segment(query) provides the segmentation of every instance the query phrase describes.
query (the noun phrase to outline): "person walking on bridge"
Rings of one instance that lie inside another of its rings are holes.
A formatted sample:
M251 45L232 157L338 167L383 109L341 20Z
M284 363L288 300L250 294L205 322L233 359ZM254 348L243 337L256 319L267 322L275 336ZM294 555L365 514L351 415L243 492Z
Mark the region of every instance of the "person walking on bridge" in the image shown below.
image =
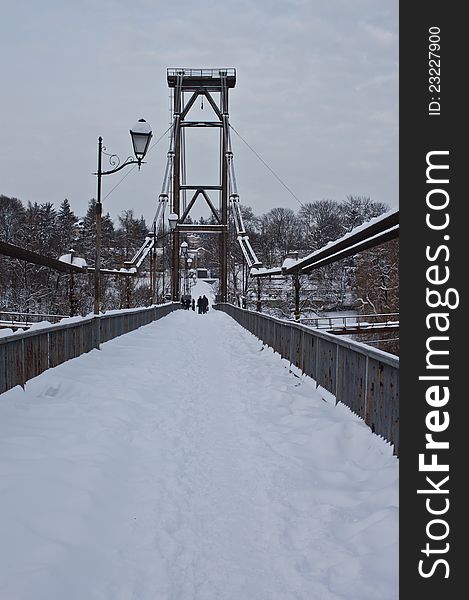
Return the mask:
M204 295L203 294L202 303L202 310L203 314L206 314L208 311L209 302L207 297Z
M202 314L203 310L203 301L201 296L200 295L197 301L198 314Z

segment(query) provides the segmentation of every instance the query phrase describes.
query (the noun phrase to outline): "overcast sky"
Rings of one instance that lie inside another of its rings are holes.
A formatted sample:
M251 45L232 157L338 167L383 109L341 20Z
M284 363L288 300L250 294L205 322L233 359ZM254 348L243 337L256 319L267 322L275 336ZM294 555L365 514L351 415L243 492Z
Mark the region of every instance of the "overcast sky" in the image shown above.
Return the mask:
M85 213L89 199L96 196L97 137L101 135L107 148L125 159L131 152L129 129L141 116L152 125L154 143L170 125L166 67L236 67L238 84L230 93L230 122L303 203L326 198L343 201L348 194L365 195L396 208L398 201L398 0L85 0L0 0L0 194L19 197L22 201L52 202L58 206L66 196L79 217ZM126 208L151 221L161 186L168 143L166 136L148 155L148 164L132 171L104 201L104 210L114 218ZM236 135L232 135L240 200L259 215L279 205L297 210L300 205ZM200 185L198 161L208 147L205 139L200 152L191 151L188 173ZM104 179L104 196L127 174L125 170Z

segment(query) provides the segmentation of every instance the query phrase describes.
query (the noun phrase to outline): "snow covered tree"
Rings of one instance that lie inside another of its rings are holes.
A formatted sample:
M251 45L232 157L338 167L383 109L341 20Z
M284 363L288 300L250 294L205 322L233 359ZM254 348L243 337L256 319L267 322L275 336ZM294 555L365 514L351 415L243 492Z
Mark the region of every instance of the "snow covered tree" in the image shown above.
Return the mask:
M24 224L25 218L25 210L20 200L16 198L0 195L0 239L6 242L15 244L15 240L17 240Z
M355 279L356 293L361 306L361 311L366 314L376 314L399 313L399 239L388 242L362 252L356 259ZM372 334L358 338L364 341L378 338L385 340L378 345L381 349L397 354L399 353L399 343L396 332Z
M348 195L345 202L340 205L341 213L341 218L344 234L374 217L378 216L386 212L390 208L385 204L380 202L372 201L369 197Z
M399 272L398 268L399 262L399 245L398 240L393 240L362 252L356 257L355 282L358 299L362 306L362 310L374 313L380 313L399 312L399 282L398 278Z
M67 253L69 249L73 248L78 237L78 229L77 225L78 219L72 210L69 202L66 197L61 204L57 216L58 228L61 248L63 253Z

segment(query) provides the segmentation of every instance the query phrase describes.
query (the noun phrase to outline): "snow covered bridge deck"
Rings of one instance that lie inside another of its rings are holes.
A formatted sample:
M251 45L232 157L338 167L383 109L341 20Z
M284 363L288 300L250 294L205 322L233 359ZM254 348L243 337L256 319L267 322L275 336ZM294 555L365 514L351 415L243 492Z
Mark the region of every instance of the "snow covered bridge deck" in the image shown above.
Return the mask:
M181 310L102 345L101 351L95 350L48 370L26 383L25 391L17 386L0 397L0 598L20 600L200 600L333 600L390 600L398 598L398 461L391 448L346 407L325 401L309 378L295 376L281 359L224 313L212 311L205 315Z

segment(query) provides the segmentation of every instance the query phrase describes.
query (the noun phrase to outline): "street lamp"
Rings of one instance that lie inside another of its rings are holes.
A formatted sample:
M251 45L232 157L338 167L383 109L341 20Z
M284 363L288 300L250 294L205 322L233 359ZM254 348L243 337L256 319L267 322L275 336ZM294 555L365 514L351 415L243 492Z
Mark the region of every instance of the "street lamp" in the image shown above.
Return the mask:
M177 301L177 295L175 291L177 287L176 282L176 275L175 277L176 270L174 266L175 257L175 253L177 253L175 242L176 226L179 220L179 215L173 212L168 215L168 219L171 236L171 253L172 259L171 282L171 297L173 301Z
M185 242L182 242L180 247L181 249L181 256L186 259L187 259L188 255L188 243L184 241Z
M98 167L97 172L93 174L97 176L96 226L96 246L95 269L95 279L94 314L98 316L100 307L100 280L101 258L101 230L102 208L101 194L102 188L102 176L115 173L132 164L138 164L139 170L147 151L152 135L151 129L149 125L144 119L140 119L130 130L131 138L135 156L135 159L130 156L121 164L118 156L114 154L107 154L103 145L101 135L98 139ZM109 157L109 163L113 168L106 171L102 171L102 160L103 154Z
M175 230L179 217L178 214L174 213L171 213L168 215L168 219L170 230L173 231Z
M193 259L189 256L186 260L188 271L191 269L191 264L192 266ZM188 291L189 294L191 290L190 291L191 286L189 278L189 273L187 273Z
M141 163L147 152L152 135L151 128L149 124L143 119L139 119L139 120L130 131L134 152L140 170Z
M187 295L187 280L188 258L188 249L189 251L188 243L185 241L181 243L180 250L181 257L184 259L184 294Z

